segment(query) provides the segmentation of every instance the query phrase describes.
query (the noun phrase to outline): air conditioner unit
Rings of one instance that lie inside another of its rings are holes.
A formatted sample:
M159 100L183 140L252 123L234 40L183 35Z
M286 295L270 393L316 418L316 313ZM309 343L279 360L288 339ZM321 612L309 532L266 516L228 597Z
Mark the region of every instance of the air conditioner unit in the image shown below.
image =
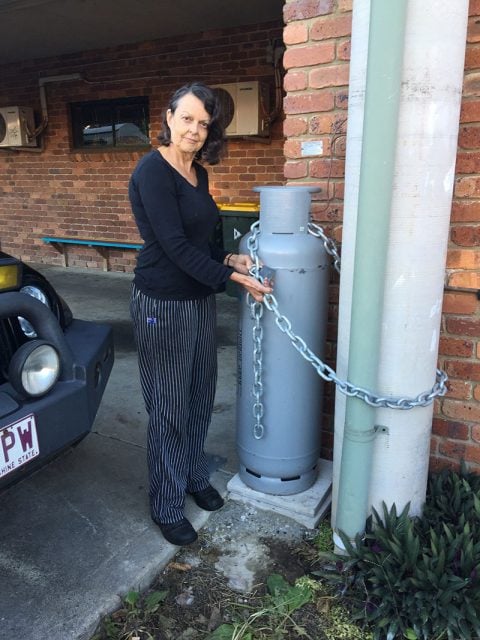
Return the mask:
M269 85L256 81L216 85L212 86L220 100L224 123L227 136L247 136L251 135L264 136L269 136Z
M11 106L13 107L0 107L0 147L29 147L36 146L36 138L32 135L35 128L33 108L27 107Z

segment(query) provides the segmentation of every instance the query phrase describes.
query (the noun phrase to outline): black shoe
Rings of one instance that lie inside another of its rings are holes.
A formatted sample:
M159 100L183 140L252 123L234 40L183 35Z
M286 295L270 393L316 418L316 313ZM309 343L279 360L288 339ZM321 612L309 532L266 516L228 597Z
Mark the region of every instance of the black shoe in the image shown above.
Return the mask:
M172 544L179 546L182 546L190 544L196 541L198 537L196 532L187 518L185 518L175 523L161 523L154 520L154 521L159 527L166 540Z
M195 492L190 492L190 494L193 498L197 505L201 508L208 511L215 511L219 509L224 505L224 501L216 489L212 486L208 484L208 487L202 490Z

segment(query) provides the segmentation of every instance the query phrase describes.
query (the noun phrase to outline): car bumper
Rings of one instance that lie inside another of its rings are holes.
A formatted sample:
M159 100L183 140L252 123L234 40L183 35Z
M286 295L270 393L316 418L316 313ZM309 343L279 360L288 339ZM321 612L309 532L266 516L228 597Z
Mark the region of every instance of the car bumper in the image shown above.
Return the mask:
M18 480L28 471L29 472L70 445L79 441L90 431L113 365L114 355L112 330L109 326L75 319L64 333L60 330L54 341L60 352L63 370L59 380L48 394L39 398L23 398L7 383L0 385L0 488ZM30 427L38 441L38 448L35 447L35 440L28 431ZM16 436L19 448L12 443Z

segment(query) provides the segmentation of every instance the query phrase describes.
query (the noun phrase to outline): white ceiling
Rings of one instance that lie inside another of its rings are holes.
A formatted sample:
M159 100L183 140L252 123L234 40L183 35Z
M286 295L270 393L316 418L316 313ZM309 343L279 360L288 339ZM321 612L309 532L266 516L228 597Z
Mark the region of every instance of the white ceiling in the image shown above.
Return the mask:
M76 52L184 34L197 33L214 29L260 23L281 19L284 0L0 0L0 64L29 59Z

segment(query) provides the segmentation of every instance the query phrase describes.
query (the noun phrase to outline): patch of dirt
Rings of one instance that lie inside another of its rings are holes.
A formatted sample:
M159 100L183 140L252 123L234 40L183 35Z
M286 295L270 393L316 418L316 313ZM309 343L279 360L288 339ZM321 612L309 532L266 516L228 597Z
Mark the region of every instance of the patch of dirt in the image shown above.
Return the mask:
M292 640L300 637L315 640L325 637L319 632L319 614L314 604L307 604L293 613L289 622L280 620L277 611L272 612L266 585L267 578L273 574L280 574L290 584L311 571L303 529L287 520L270 516L268 520L254 510L246 511L244 506L239 526L239 512L211 519L195 544L179 550L173 561L160 573L150 589L133 604L128 604L104 620L93 640L188 640L207 639L221 624L248 623L252 615L262 612L255 622L261 630L258 635L239 635L238 638ZM153 602L161 597L157 605L151 603L153 593Z

